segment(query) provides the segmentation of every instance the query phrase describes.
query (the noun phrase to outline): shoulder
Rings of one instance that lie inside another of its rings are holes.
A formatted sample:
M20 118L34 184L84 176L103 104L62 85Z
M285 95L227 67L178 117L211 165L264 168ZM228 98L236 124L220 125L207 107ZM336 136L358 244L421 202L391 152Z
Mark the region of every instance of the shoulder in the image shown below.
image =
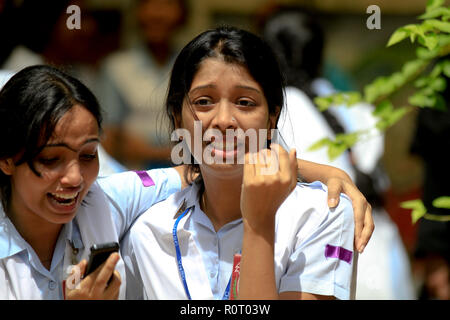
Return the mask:
M341 194L339 204L336 208L329 208L327 201L327 187L319 181L309 183L298 183L296 187L285 201L280 207L277 213L282 220L286 220L295 225L315 229L324 224L335 223L341 224L346 227L353 226L353 212L351 200L345 194Z
M133 192L133 190L128 189L130 186L135 185L139 187L145 187L158 186L165 183L172 184L179 189L181 188L181 180L177 171L173 168L165 168L161 169L157 169L138 171L129 171L113 174L108 176L100 177L96 180L104 191L111 191L120 190L120 192L129 192Z
M174 193L167 197L166 199L156 203L147 210L141 215L131 229L137 230L143 227L147 228L149 227L164 230L171 230L176 216L184 210L189 207L190 199L192 191L192 186L188 186L188 187L180 191Z
M317 110L312 101L304 92L299 89L291 86L286 88L285 93L286 91L286 103L284 107L290 112L297 112L295 113L304 112L309 112L313 113Z

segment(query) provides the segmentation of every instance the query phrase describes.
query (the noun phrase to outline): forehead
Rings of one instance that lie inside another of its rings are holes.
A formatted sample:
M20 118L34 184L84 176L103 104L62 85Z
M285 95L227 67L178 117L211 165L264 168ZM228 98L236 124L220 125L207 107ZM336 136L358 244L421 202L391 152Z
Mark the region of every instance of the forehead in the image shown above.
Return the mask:
M81 105L75 105L59 119L55 127L54 131L47 144L51 143L60 142L73 143L71 144L77 145L87 140L95 137L98 138L99 134L99 129L97 121L91 112Z
M198 70L194 76L191 86L191 88L200 83L205 82L213 82L219 84L230 84L229 81L237 82L243 84L251 85L259 89L261 88L259 84L250 74L247 68L239 64L235 63L226 62L222 59L218 58L208 58L200 63ZM225 78L223 77L227 77L227 81L221 81Z

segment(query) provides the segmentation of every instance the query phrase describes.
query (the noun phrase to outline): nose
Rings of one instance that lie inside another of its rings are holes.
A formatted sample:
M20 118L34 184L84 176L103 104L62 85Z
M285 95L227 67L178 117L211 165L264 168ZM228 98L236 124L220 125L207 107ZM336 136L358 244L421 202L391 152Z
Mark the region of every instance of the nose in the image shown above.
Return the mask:
M61 182L62 186L72 187L76 187L81 185L84 179L82 173L80 165L78 161L74 161L74 162L69 163L62 177L61 178Z
M229 101L225 100L221 100L216 109L216 112L211 122L211 126L216 129L218 129L223 132L227 129L237 129L237 123L234 117L233 106Z

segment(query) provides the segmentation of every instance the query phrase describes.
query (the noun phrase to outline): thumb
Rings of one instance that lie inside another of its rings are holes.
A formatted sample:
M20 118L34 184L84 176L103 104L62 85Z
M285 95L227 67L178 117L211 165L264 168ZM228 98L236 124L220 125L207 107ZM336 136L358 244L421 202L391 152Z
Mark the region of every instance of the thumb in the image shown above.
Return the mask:
M73 265L70 271L70 275L67 277L66 282L66 291L68 290L72 290L76 289L78 285L81 281L83 277L87 264L87 262L84 258L81 262L76 265Z

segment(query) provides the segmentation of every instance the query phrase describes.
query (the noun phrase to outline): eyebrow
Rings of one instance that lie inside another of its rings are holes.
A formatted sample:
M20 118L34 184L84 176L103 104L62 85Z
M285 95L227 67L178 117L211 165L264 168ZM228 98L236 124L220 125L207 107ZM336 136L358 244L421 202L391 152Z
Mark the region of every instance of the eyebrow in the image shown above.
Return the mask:
M208 85L203 85L196 87L189 91L189 93L192 93L199 90L204 89L212 88L216 88L217 86L213 84L206 84ZM234 87L237 88L249 90L251 90L256 92L260 94L262 94L261 91L256 88L249 86L242 85L238 85Z
M45 145L44 148L49 147L65 147L72 151L77 152L77 151L78 150L74 149L67 144L63 142L59 143L54 143ZM81 145L83 146L90 143L95 142L101 143L99 138L90 138L92 139L88 139Z

